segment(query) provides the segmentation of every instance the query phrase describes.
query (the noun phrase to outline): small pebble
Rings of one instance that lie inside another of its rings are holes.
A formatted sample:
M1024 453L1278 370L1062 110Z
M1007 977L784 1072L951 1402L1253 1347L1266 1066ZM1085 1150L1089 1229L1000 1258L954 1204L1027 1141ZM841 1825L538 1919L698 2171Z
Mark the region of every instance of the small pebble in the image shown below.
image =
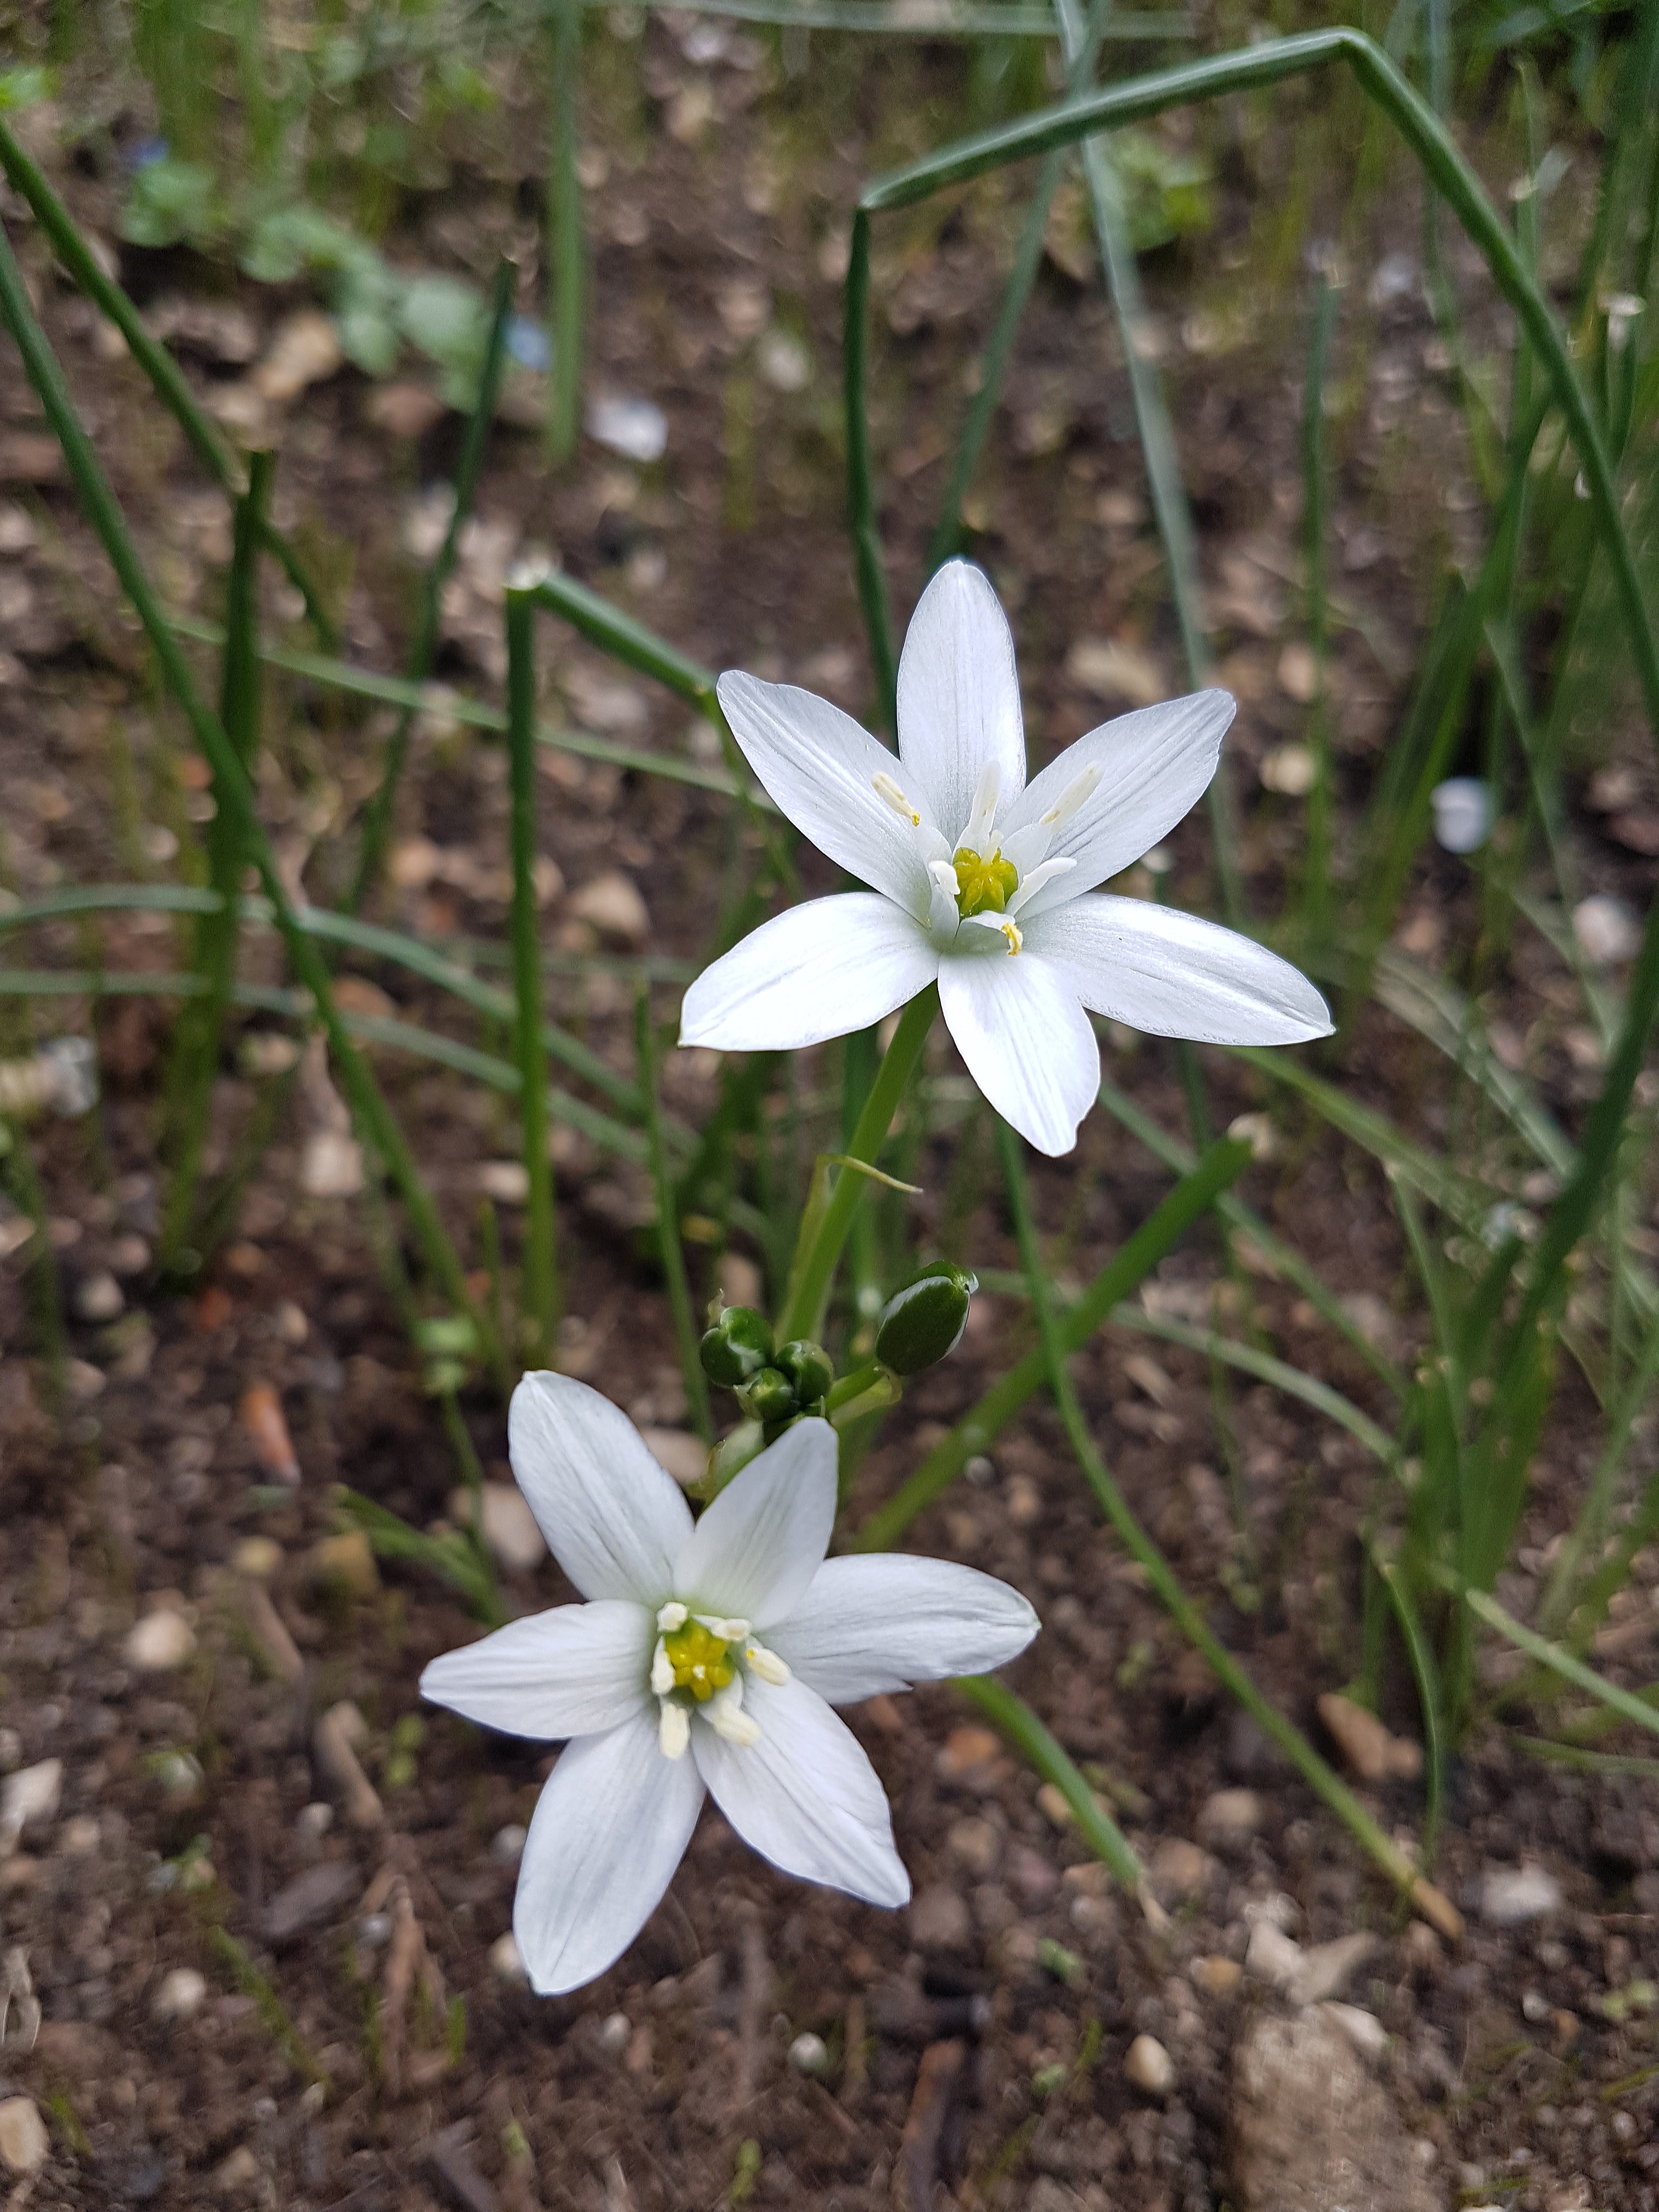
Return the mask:
M1523 1995L1522 2004L1522 2014L1529 2023L1540 2024L1549 2019L1553 2008L1548 1999L1536 1990L1528 1990Z
M1001 1751L1000 1739L988 1728L965 1723L951 1730L935 1759L935 1773L944 1783L976 1783L983 1779Z
M128 1664L141 1672L167 1672L178 1668L191 1656L195 1648L195 1633L180 1613L164 1607L143 1617L131 1630L125 1641L124 1654Z
M296 1831L303 1840L313 1843L321 1839L332 1826L335 1816L333 1805L323 1801L313 1801L301 1808L295 1820Z
M607 870L590 880L570 897L567 908L573 918L586 921L604 936L636 951L643 948L650 938L650 917L643 897L633 879L617 870Z
M207 1995L207 1984L204 1976L194 1969L179 1966L166 1974L155 1991L151 2002L152 2015L160 2021L179 2021L192 2017L201 2008Z
M251 2147L245 2144L232 2150L214 2171L214 2187L221 2195L235 2196L249 2192L259 2180L258 2160Z
M107 1269L100 1269L85 1277L77 1286L74 1297L75 1311L80 1319L89 1323L105 1323L117 1319L125 1310L125 1299L114 1274Z
M1197 1824L1200 1837L1216 1844L1237 1844L1259 1832L1265 1817L1265 1802L1257 1791L1246 1788L1228 1788L1213 1792L1200 1809Z
M1444 850L1462 856L1480 848L1489 837L1495 817L1495 803L1491 786L1480 778L1454 777L1436 787L1431 794L1435 837Z
M367 1534L360 1529L351 1529L325 1539L315 1545L307 1557L311 1573L315 1582L349 1597L367 1599L375 1595L380 1585L373 1549Z
M240 1540L233 1552L231 1564L236 1572L252 1580L261 1582L270 1581L279 1571L284 1556L282 1546L269 1536L253 1535Z
M1558 1911L1562 1902L1561 1885L1546 1869L1531 1866L1517 1868L1491 1867L1481 1878L1478 1905L1482 1917L1494 1925L1506 1927L1519 1926Z
M390 1917L381 1911L363 1915L357 1923L358 1940L368 1948L378 1948L383 1947L390 1938L392 1925Z
M1036 1799L1038 1808L1055 1829L1066 1829L1074 1823L1074 1814L1064 1793L1054 1783L1045 1783L1037 1790Z
M972 1934L972 1918L967 1902L957 1891L941 1885L933 1885L920 1892L910 1906L909 1929L912 1941L921 1951L960 1949L967 1947Z
M1151 2035L1139 2034L1132 2042L1124 2063L1124 2075L1132 2086L1152 2096L1164 2096L1174 2087L1176 2075L1175 2064L1167 2049Z
M61 1802L63 1769L62 1759L52 1759L10 1772L0 1786L0 1857L7 1855L27 1826L54 1819Z
M616 2012L606 2017L599 2028L598 2040L599 2050L605 2057L618 2057L626 2051L632 2037L631 2024L624 2013Z
M1296 1983L1303 1965L1302 1947L1265 1917L1257 1920L1251 1930L1244 1966L1252 1978L1282 1991L1288 1991Z
M1303 797L1312 788L1317 776L1316 758L1308 747L1298 744L1287 744L1271 750L1261 761L1259 774L1264 787L1286 796Z
M482 1486L480 1522L484 1544L499 1565L510 1571L527 1571L539 1565L549 1556L546 1542L523 1493L513 1484L486 1482ZM449 1516L465 1528L471 1524L474 1504L471 1492L462 1488L451 1494L448 1503Z
M1641 927L1633 912L1620 900L1608 894L1595 894L1580 902L1572 914L1572 933L1582 953L1589 963L1599 968L1620 964L1633 958L1641 944Z
M1243 1979L1243 1969L1237 1961L1218 1954L1197 1957L1192 1962L1189 1971L1194 1983L1211 1996L1222 1996L1233 1994Z
M1381 2021L1373 2014L1363 2008L1343 2002L1328 2002L1320 2006L1322 2013L1339 2029L1361 2057L1374 2063L1379 2062L1387 2052L1389 2037Z
M814 2033L805 2032L796 2037L789 2045L788 2057L790 2064L798 2073L812 2077L821 2076L826 2070L829 2063L829 2051L823 2039Z
M98 1851L100 1838L100 1822L94 1815L76 1815L64 1823L57 1839L59 1856L71 1858L91 1856Z
M527 1838L527 1831L523 1826L510 1824L501 1827L494 1837L490 1847L490 1856L498 1863L509 1867L516 1867L521 1858Z
M980 1880L987 1879L996 1869L1001 1856L1002 1838L1000 1832L992 1823L981 1818L969 1817L953 1823L946 1838L953 1856Z
M47 2130L34 2100L26 2096L13 2096L0 2101L0 2165L13 2173L28 2175L37 2172L46 2163L51 2151Z
M506 1983L524 1984L528 1978L515 1938L510 1929L498 1938L490 1948L488 1956L490 1967L496 1978Z
M995 1466L991 1458L982 1454L971 1456L966 1462L963 1470L964 1478L970 1486L978 1488L988 1487L995 1480Z
M1148 1863L1147 1876L1155 1894L1164 1903L1195 1897L1206 1890L1218 1869L1214 1859L1196 1844L1182 1838L1164 1838L1157 1845Z
M1366 1932L1359 1932L1304 1949L1291 1993L1297 2002L1312 2003L1332 1998L1376 1948L1376 1937Z
M708 1473L708 1447L691 1432L648 1425L641 1431L643 1442L661 1467L682 1486L702 1480Z

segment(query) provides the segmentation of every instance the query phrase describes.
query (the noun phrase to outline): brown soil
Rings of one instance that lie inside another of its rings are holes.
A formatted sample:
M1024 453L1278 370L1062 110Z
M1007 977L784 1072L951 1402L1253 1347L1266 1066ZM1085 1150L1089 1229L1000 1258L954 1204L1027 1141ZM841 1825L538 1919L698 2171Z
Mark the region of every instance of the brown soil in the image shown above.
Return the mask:
M963 1484L912 1533L1020 1585L1046 1625L1011 1679L1092 1774L1147 1856L1170 1921L1156 1929L1040 1808L1034 1777L972 1733L948 1689L882 1700L849 1717L893 1796L896 1833L917 1888L907 1912L885 1915L775 1877L707 1813L667 1902L611 1974L574 1998L539 2003L491 1967L512 1905L501 1830L526 1821L550 1759L428 1712L410 1736L422 1664L473 1632L430 1581L385 1567L368 1594L329 1597L309 1578L308 1548L332 1528L337 1480L424 1527L443 1511L455 1467L374 1265L360 1206L304 1196L305 1087L250 1192L235 1236L188 1302L147 1293L141 1274L120 1321L73 1319L76 1285L154 1237L156 1088L170 1015L143 999L103 1000L95 1015L106 1095L95 1117L35 1133L70 1315L69 1399L59 1411L30 1323L21 1259L0 1265L0 1681L9 1765L61 1759L58 1820L1 1868L3 1936L46 2015L0 2048L0 2090L46 2108L54 2153L34 2205L624 2207L896 2202L1195 2211L1228 2201L1230 2056L1243 2018L1275 1999L1194 1962L1242 1959L1253 1921L1274 1915L1310 1942L1364 1930L1376 1949L1340 1991L1394 2038L1383 2070L1437 2203L1650 2209L1659 2203L1654 2020L1602 2001L1659 1970L1659 1824L1650 1790L1530 1764L1486 1726L1455 1759L1435 1877L1469 1911L1469 1934L1449 1948L1396 1911L1352 1845L1222 1698L1102 1530L1055 1420L1035 1410L996 1445L982 1486ZM594 193L594 382L650 393L669 420L661 466L641 474L589 445L564 479L542 469L533 436L499 433L479 506L712 665L787 676L868 707L850 564L839 521L836 238L860 175L946 134L956 66L941 52L905 53L880 114L845 56L828 48L814 125L799 82L740 35L715 63L695 66L658 21L645 33L646 127L608 90L608 185ZM1228 1510L1228 1463L1205 1364L1109 1334L1077 1364L1102 1448L1143 1520L1261 1686L1309 1730L1359 1650L1355 1534L1374 1498L1370 1462L1344 1435L1265 1388L1233 1387L1231 1466L1247 1504L1242 1541ZM0 726L13 885L131 877L149 822L189 837L194 783L68 488L28 441L35 412L13 358L0 360L0 432L31 544L15 563ZM994 529L977 540L1015 626L1039 757L1102 718L1064 672L1077 637L1138 638L1178 689L1164 594L1108 312L1097 292L1045 270L987 467ZM1286 312L1214 362L1180 337L1201 297L1219 319L1237 278L1162 271L1158 324L1239 715L1242 860L1259 912L1273 911L1301 835L1295 805L1256 789L1254 770L1306 711L1281 686L1278 656L1296 635L1297 357ZM1424 489L1461 475L1451 410L1415 295L1372 308L1357 283L1344 355L1363 396L1344 422L1334 520L1343 590L1376 648L1345 627L1334 684L1346 778L1362 789L1395 714L1432 560ZM884 521L901 605L917 574L965 362L994 314L1012 182L882 234L877 269ZM307 396L282 437L284 516L350 568L353 659L395 669L410 625L413 568L399 542L405 501L453 461L453 423L415 444L371 426L371 388L348 372ZM661 1289L627 1233L649 1212L641 1183L578 1143L561 1176L566 1355L641 1421L675 1425L684 1402ZM563 757L544 786L544 843L571 886L618 865L644 890L656 951L691 961L706 951L726 811L714 800ZM86 416L173 604L211 611L221 527L131 365L96 344L31 237L13 225ZM1340 1293L1368 1293L1407 1353L1419 1334L1393 1216L1373 1165L1291 1114L1277 1162L1243 1187ZM386 917L426 934L504 933L505 790L499 748L429 736L417 746L400 833L471 857L461 884L388 894ZM327 843L371 784L383 725L273 683L264 799L285 856L325 896L342 848ZM1036 1180L1057 1267L1079 1279L1144 1218L1164 1174L1099 1112L1075 1157ZM376 1063L458 1235L469 1233L481 1158L511 1156L502 1102L437 1070ZM914 1387L859 1474L856 1521L1026 1342L1021 1310L986 1296L957 1357ZM534 109L511 109L493 183L476 170L434 200L405 243L410 257L477 270L536 228L501 185L534 175ZM1448 1081L1428 1049L1373 1016L1347 1059L1344 1079L1433 1141L1445 1141ZM629 991L555 904L549 949L566 956L550 994L618 1068L631 1067ZM1533 1073L1569 1127L1591 1085L1571 1049L1571 1006L1542 959L1505 977L1514 1026L1532 1033ZM301 1809L331 1793L313 1753L318 1716L353 1700L384 1824L319 1833ZM1505 1601L1524 1614L1541 1546L1565 1522L1593 1447L1569 1389ZM1251 1278L1254 1318L1285 1355L1388 1419L1364 1372L1281 1285ZM261 1669L229 1562L254 1534L274 1539L275 1603L304 1664L297 1686ZM1410 924L1425 951L1468 943L1477 921L1466 870L1442 857L1413 885ZM274 1510L238 1411L252 1384L280 1393L304 1480ZM750 367L757 303L782 302L806 335L816 371L805 392L784 393ZM194 1655L176 1673L143 1674L124 1639L161 1592L178 1592L196 1626ZM1558 1880L1559 1908L1516 1929L1477 1910L1483 1872L1534 1862ZM1184 1132L1185 1109L1170 1054L1114 1040L1109 1068L1147 1112ZM496 617L481 587L447 623L445 673L490 690ZM1586 817L1577 832L1588 883L1646 902L1653 867ZM175 963L172 925L109 918L96 926L111 966ZM684 711L630 682L617 727L630 741L678 750ZM1609 1671L1653 1674L1649 1553ZM716 1069L693 1054L670 1060L668 1103L698 1120L713 1107ZM550 675L568 697L617 674L562 637L545 639ZM1158 2037L1176 2063L1164 2097L1132 2088L1122 2070L1131 2040ZM1206 1061L1218 1125L1267 1101L1251 1072ZM994 1200L973 1211L962 1248L979 1266L1015 1265ZM210 289L201 269L129 256L140 298ZM403 973L374 971L398 1012L441 1025L453 1013ZM687 87L708 86L715 118L692 143L659 126ZM1178 833L1177 895L1206 903L1206 828ZM156 2017L167 1972L197 1967L209 1995L188 2019ZM934 1137L916 1233L938 1229L953 1145ZM96 957L76 924L35 932L30 964ZM1220 1259L1195 1236L1163 1272L1202 1296ZM481 1391L465 1411L487 1465L504 1455L501 1411ZM1420 1788L1370 1793L1384 1826L1414 1832ZM437 1974L399 2002L411 1913ZM109 231L110 191L62 174L77 212ZM558 1601L553 1571L507 1579L515 1610ZM228 1073L222 1155L252 1096ZM33 1034L81 1025L76 1007L42 1001ZM820 2077L788 2061L808 2031L828 2046ZM1218 1830L1216 1792L1252 1792L1231 1832ZM1634 732L1615 741L1651 809ZM1241 257L1252 244L1248 201L1226 222ZM268 328L290 302L239 295Z

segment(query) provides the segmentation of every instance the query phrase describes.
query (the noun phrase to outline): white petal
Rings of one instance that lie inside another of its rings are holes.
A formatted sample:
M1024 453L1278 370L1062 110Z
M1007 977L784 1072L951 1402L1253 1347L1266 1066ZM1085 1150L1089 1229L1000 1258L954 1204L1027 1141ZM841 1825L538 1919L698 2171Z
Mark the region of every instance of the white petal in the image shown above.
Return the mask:
M574 1737L612 1728L644 1709L654 1627L650 1613L635 1602L614 1600L557 1608L516 1620L474 1643L433 1660L421 1676L421 1694L481 1725L505 1733L541 1739Z
M1092 895L1025 921L1030 947L1066 970L1086 1007L1145 1031L1210 1042L1262 1045L1286 1043L1330 1034L1332 1025L1322 997L1296 968L1244 936L1172 908L1139 900Z
M738 742L761 783L784 814L823 852L859 878L919 916L927 911L927 887L915 830L874 787L878 775L891 778L898 764L891 752L840 708L798 687L766 684L741 672L720 676L716 694ZM905 793L925 817L927 805L921 793Z
M915 1682L989 1671L1011 1661L1032 1640L1041 1623L1021 1593L999 1579L953 1562L893 1554L827 1559L800 1604L771 1632L771 1645L800 1679L833 1705L908 1688Z
M1024 785L1025 750L1013 645L1007 622L993 588L981 569L957 559L938 569L916 606L903 646L897 680L898 745L907 781L919 783L936 823L953 845L961 842L981 772L993 763L1000 769L1000 806L1006 810L1018 799Z
M514 1474L556 1558L582 1595L592 1599L631 1599L654 1608L672 1593L672 1564L691 1527L690 1510L678 1484L655 1461L626 1415L596 1391L564 1376L544 1371L525 1375L514 1392L509 1411L509 1450Z
M1096 1099L1100 1080L1098 1045L1068 975L1037 956L1029 946L1012 957L1004 950L960 952L942 960L939 983L941 1006L950 1031L974 1079L989 1103L1038 1150L1054 1157L1071 1150L1078 1126Z
M823 1560L834 1522L837 1492L837 1450L835 1433L825 1421L815 1419L796 1422L732 1480L703 1513L675 1564L675 1588L698 1608L740 1616L759 1630L786 1616L810 1585Z
M573 1990L605 1971L627 1948L660 1900L689 1842L705 1791L696 1762L662 1755L654 1710L617 1728L574 1741L561 1755L537 1805L524 1850L514 1908L514 1933L532 1987L542 1996Z
M1040 822L1091 766L1101 769L1100 781L1075 812L1055 827L1049 854L1078 860L1078 870L1061 884L1049 884L1033 903L1038 911L1093 888L1142 856L1192 809L1213 777L1223 736L1235 713L1235 702L1228 693L1213 689L1118 717L1079 739L1039 775L999 826L1005 836Z
M819 900L790 908L763 924L695 980L684 1000L680 1042L723 1050L793 1049L872 1026L912 998L934 979L939 962L924 927L887 898L870 893L852 893Z
M763 1731L759 1741L742 1748L721 1739L705 1725L693 1725L692 1747L698 1766L726 1819L747 1844L785 1872L889 1907L902 1905L910 1894L909 1879L893 1844L890 1808L878 1778L856 1740L817 1694L796 1680L777 1687L751 1679L745 1706Z

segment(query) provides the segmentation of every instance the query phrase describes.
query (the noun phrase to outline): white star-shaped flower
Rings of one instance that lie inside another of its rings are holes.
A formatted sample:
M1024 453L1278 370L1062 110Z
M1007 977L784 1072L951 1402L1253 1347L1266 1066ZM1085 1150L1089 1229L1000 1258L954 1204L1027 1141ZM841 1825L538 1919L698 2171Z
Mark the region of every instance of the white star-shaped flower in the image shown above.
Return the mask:
M694 1523L686 1499L623 1414L593 1389L551 1372L524 1377L512 1399L508 1430L514 1472L557 1559L586 1601L521 1620L432 1662L422 1674L422 1694L483 1725L514 1735L570 1740L540 1797L523 1851L514 1932L532 1986L543 1995L569 1991L605 1971L631 1942L663 1895L689 1841L707 1790L738 1836L783 1871L891 1908L910 1896L882 1786L857 1740L830 1709L927 1680L989 1670L1015 1657L1039 1627L1032 1607L1010 1586L963 1565L895 1554L825 1559L836 1507L836 1437L823 1420L800 1420L738 1474Z
M698 977L684 998L681 1042L726 1050L797 1048L873 1025L937 979L945 1020L981 1091L1033 1146L1054 1156L1068 1151L1099 1087L1098 1051L1088 1011L1149 1032L1218 1043L1285 1044L1330 1033L1325 1002L1295 968L1238 933L1146 900L1087 895L1149 851L1191 809L1212 780L1235 702L1223 690L1208 690L1116 718L1077 741L1029 784L1012 640L994 591L979 569L957 560L938 570L916 607L898 669L898 758L846 714L805 690L729 672L719 680L719 701L749 763L777 806L828 855L872 889L799 905L764 924Z

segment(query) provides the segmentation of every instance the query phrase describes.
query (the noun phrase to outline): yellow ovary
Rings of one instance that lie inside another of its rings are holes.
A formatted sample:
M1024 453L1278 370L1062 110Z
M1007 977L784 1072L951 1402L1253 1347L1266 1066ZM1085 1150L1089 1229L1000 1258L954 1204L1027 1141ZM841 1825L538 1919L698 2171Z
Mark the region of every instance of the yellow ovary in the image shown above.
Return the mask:
M697 1704L703 1704L733 1680L735 1669L726 1641L715 1637L701 1621L693 1619L662 1638L663 1650L673 1672L673 1687L688 1690Z

